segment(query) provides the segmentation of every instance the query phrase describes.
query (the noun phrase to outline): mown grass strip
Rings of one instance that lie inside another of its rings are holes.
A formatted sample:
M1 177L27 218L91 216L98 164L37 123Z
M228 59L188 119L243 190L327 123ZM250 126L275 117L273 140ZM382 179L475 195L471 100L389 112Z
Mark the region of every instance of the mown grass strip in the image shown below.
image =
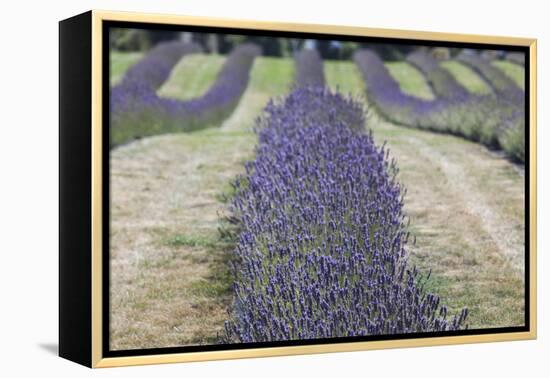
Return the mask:
M283 95L289 91L295 71L294 62L290 59L284 58L260 57L255 62L251 74L249 85L250 90L255 91L268 93L273 96Z
M435 96L424 76L420 71L407 62L388 62L390 63L385 63L385 65L394 79L398 82L402 91L406 94L427 100L431 100L435 99Z
M261 114L264 107L271 98L280 96L288 92L293 82L295 69L293 60L282 58L260 57L256 59L252 68L248 86L237 107L230 117L225 121L222 127L224 131L233 130L246 130L250 131L255 125L255 119Z
M356 65L350 61L324 61L325 69L325 75L327 84L331 89L350 94L364 96L366 90L364 81L361 77Z
M224 63L225 57L218 55L198 54L194 54L181 59L172 71L168 79L157 92L158 96L168 97L180 100L187 100L204 95L208 89L212 86Z
M426 51L421 50L417 50L407 55L406 60L426 76L425 77L431 86L435 95L441 98L457 101L463 101L471 95L468 90L461 85L448 71L441 67L438 60L433 55Z
M129 67L138 62L142 58L143 54L142 52L128 52L110 51L110 85L113 86L119 83L122 78Z
M492 62L492 65L500 69L506 75L510 78L523 90L525 89L525 69L521 65L508 61L498 60Z
M441 66L449 71L461 85L463 85L466 89L472 93L477 94L488 94L492 93L490 86L476 73L472 69L461 63L456 61L446 61L441 63Z

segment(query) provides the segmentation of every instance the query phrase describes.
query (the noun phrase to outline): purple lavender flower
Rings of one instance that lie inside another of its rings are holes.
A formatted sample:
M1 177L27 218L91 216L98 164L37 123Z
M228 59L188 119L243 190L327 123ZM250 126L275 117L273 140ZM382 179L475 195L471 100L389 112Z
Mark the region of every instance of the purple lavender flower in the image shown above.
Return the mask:
M447 320L439 314L439 298L423 292L418 271L409 267L407 260L407 232L404 224L402 188L396 181L397 168L394 161L389 161L385 147L377 147L370 133L364 133L364 112L362 104L321 87L306 86L296 89L280 103L269 103L257 129L259 143L254 161L246 163L246 173L235 182L236 193L230 206L240 230L233 267L234 281L234 300L231 313L232 319L226 323L226 342L252 342L455 330L464 327L466 311Z

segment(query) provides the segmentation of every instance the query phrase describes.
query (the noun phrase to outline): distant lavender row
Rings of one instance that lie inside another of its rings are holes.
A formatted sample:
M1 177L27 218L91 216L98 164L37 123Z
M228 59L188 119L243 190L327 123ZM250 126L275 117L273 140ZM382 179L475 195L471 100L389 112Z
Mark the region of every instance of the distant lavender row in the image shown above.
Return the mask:
M499 69L495 67L487 60L475 54L463 54L459 55L458 60L471 67L485 79L493 89L499 100L499 106L505 113L499 126L500 136L500 144L504 150L517 159L521 161L525 161L525 93L515 82Z
M167 80L173 68L184 55L201 52L201 47L193 43L185 43L177 41L160 43L151 49L145 57L128 69L118 87L133 87L138 84L142 87L155 91Z
M311 49L303 49L295 54L295 66L296 68L294 84L296 87L313 86L321 86L325 85L325 77L324 73L323 62L317 50Z
M511 62L518 64L522 66L525 66L525 53L512 52L505 54L505 59Z
M475 95L441 96L433 100L426 100L405 94L401 90L396 80L392 77L382 61L377 54L369 50L359 50L353 57L366 82L368 97L385 117L392 121L403 125L459 135L471 140L480 142L492 148L502 148L509 156L524 162L524 124L521 107L521 98L514 102L510 96L479 96ZM440 90L445 91L442 84Z
M399 84L390 74L384 63L374 51L363 49L357 51L354 55L354 60L358 67L366 83L368 95L371 100L383 114L393 121L400 124L424 127L428 127L427 121L430 121L430 126L435 125L429 118L444 108L445 102L438 98L432 101L423 99L405 94L400 88Z
M436 296L422 292L423 282L417 270L408 266L406 245L408 237L404 224L402 187L396 183L397 166L388 160L388 150L375 145L371 135L364 132L365 117L361 104L320 87L303 87L295 90L279 104L270 103L259 125L259 142L255 159L246 165L246 174L237 179L231 209L240 231L234 267L234 299L230 321L226 322L226 342L257 342L452 330L463 329L468 310L464 310L457 316L447 316L447 309Z
M436 59L431 55L425 51L420 49L411 53L407 56L406 60L417 68L422 71L434 90L435 94L440 98L455 100L466 100L470 95L468 91L459 83L455 79L450 72L441 67Z
M457 58L457 60L469 66L482 76L494 90L496 94L505 99L513 102L523 108L524 96L524 91L510 78L501 70L491 64L491 62L478 55L462 53Z
M245 44L237 47L227 58L215 82L203 96L185 101L160 97L156 94L156 90L168 76L171 69L168 64L156 65L159 61L172 62L175 58L170 48L160 48L153 52L164 57L154 57L146 56L140 69L141 75L134 72L118 86L114 87L111 92L111 145L117 145L141 137L170 132L189 131L216 125L228 116L236 106L248 83L250 70L255 57L261 53L256 45Z

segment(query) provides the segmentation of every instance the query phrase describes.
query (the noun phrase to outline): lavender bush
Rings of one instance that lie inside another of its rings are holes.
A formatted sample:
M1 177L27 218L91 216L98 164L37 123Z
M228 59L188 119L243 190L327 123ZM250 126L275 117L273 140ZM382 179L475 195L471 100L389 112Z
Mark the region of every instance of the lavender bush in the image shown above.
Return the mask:
M367 84L367 93L369 98L376 106L381 114L393 122L403 125L459 135L471 140L480 142L492 148L502 148L512 157L524 161L524 155L520 151L524 145L520 135L514 132L523 128L523 120L517 104L508 96L481 96L463 93L456 96L440 96L433 100L426 100L405 94L401 90L396 80L392 77L381 59L371 50L358 50L354 56L355 61ZM445 80L446 84L441 84L439 90L448 91L452 85L449 80Z
M525 53L514 52L510 52L505 55L505 59L511 62L518 64L522 66L525 66Z
M145 56L138 74L133 70L127 80L126 76L120 85L113 88L111 92L111 145L117 145L140 137L170 132L190 131L216 125L233 111L246 88L248 83L250 70L255 57L261 53L257 45L245 44L235 48L228 57L215 82L203 96L186 101L160 97L156 94L156 90L168 76L171 69L168 64L157 65L159 61L172 62L175 54L168 48L154 50L156 54L166 54L165 58Z
M408 236L404 223L403 206L403 189L396 181L397 168L394 161L389 162L387 149L374 145L372 135L363 132L365 117L361 104L320 87L303 87L295 90L279 104L270 103L258 127L259 142L255 160L246 165L246 173L235 182L235 195L230 206L240 231L234 266L234 300L230 321L226 322L226 342L252 342L456 330L465 327L466 309L456 316L450 316L438 297L423 291L423 280L416 269L408 267L406 247Z
M296 67L294 84L296 87L311 86L321 86L325 85L325 79L322 59L321 58L317 50L311 49L305 49L295 53L295 67Z

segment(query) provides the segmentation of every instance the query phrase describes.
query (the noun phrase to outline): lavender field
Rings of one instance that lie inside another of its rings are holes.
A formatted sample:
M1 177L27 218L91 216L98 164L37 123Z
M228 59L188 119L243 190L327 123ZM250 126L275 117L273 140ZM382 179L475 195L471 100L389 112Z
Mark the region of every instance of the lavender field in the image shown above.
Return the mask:
M489 58L482 51L456 51L443 58L424 48L411 48L396 58L372 46L347 46L347 55L328 56L321 44L307 43L290 53L273 53L258 41L233 38L234 45L214 51L200 40L156 42L141 53L117 51L111 55L110 129L110 347L114 350L364 336L520 326L524 321L524 162L525 158L523 65L518 55L497 54Z

